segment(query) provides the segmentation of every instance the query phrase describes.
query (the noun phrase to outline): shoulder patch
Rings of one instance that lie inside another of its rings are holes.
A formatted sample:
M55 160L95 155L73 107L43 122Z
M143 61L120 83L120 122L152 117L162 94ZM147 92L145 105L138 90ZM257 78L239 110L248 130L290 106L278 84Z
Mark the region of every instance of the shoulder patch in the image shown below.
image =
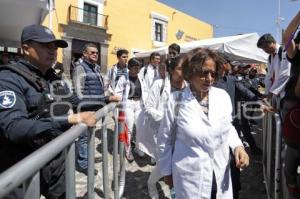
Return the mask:
M16 96L14 92L12 91L1 91L0 94L0 108L2 108L6 109L10 108L14 106L16 101Z

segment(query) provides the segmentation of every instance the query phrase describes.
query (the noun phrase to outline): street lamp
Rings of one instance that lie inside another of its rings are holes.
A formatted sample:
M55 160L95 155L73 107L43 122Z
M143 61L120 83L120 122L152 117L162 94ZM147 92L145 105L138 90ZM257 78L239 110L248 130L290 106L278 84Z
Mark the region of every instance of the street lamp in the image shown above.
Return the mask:
M285 20L284 19L281 15L281 0L278 0L278 12L276 22L277 30L276 33L277 31L276 39L278 43L281 39L281 22Z

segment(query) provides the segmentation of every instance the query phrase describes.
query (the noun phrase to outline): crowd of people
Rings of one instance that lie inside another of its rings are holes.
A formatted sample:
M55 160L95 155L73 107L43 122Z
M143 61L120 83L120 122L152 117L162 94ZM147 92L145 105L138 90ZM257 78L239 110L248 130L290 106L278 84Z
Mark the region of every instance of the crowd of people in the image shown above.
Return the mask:
M110 68L105 75L101 74L101 68L98 64L99 52L95 44L89 43L84 46L81 58L72 62L71 70L72 88L65 84L61 74L57 74L57 70L64 68L56 64L57 48L65 48L68 44L63 40L57 40L49 28L39 25L31 25L24 28L21 37L23 57L11 64L5 63L0 68L0 173L62 133L73 124L84 123L93 127L96 122L95 111L112 102L120 103L120 111L125 117L125 123L128 134L125 156L129 162L134 161L133 152L140 157L150 156L153 168L147 183L150 199L159 199L156 183L162 178L177 199L203 198L239 198L240 182L240 171L249 165L250 157L262 155L262 151L256 143L251 132L251 123L259 121L252 119L262 116L264 112L280 112L283 123L284 140L287 146L285 157L285 173L288 190L295 198L300 198L300 192L297 186L297 170L300 156L299 117L300 105L299 101L300 93L299 67L300 61L299 45L300 33L296 34L300 21L300 11L290 23L283 35L284 47L279 46L271 34L265 34L257 41L257 46L269 54L266 77L258 74L258 66L229 59L228 54L204 48L196 48L185 54L180 53L180 46L174 42L168 48L168 53L165 58L155 51L150 56L148 65L142 66L141 61L135 58L128 59L129 52L125 48L117 51L117 63ZM41 170L41 193L47 198L65 198L64 156L61 152ZM76 170L87 175L88 162L87 158L88 132L83 132L76 141ZM22 188L17 188L5 198L23 198ZM57 101L67 102L69 106L50 107ZM251 156L246 152L244 142L248 143ZM275 107L270 106L269 99L276 103Z

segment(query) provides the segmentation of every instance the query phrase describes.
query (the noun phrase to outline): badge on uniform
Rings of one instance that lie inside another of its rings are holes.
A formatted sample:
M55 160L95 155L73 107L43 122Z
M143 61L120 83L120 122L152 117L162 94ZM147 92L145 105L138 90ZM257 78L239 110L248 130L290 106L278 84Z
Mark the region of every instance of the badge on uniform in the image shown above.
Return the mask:
M15 105L16 99L15 93L12 91L1 91L0 94L0 108L8 109L9 108L13 107Z

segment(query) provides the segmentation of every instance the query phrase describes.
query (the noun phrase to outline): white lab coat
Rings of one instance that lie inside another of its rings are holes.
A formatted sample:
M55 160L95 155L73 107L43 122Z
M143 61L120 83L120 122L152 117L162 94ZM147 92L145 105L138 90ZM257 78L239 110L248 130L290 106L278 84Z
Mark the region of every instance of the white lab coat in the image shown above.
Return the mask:
M146 142L148 137L147 132L151 131L150 130L150 126L147 123L148 117L146 113L145 106L146 101L148 97L148 95L155 80L161 79L160 78L160 76L158 72L158 68L154 69L154 67L150 64L148 65L143 67L140 71L138 75L139 80L140 79L142 94L141 105L142 109L140 114L139 119L137 126L137 128L138 128L142 129L140 133L136 135L136 147L140 150L144 152L153 157L152 153L149 152L145 143ZM146 68L147 68L147 72L145 73ZM155 77L155 73L157 74Z
M148 66L144 66L140 71L138 75L138 76L140 80L142 92L142 102L144 105L148 97L148 93L149 93L152 86L155 80L160 79L160 74L159 76L158 68L154 69L154 68L150 63ZM155 72L158 75L156 76L155 77ZM147 70L146 73L145 75L145 70Z
M166 77L165 82L165 84L161 94L160 95L160 91L163 85L163 79L159 79L155 81L154 82L148 95L148 97L145 103L145 111L143 136L141 138L139 145L143 150L143 152L144 152L153 158L157 157L156 151L157 145L157 133L160 123L160 122L163 117L164 111L166 107L166 104L168 101L171 89L170 81L168 77Z
M122 108L125 112L125 120L127 124L129 132L128 131L130 139L131 140L133 129L134 124L135 124L136 140L136 145L138 148L138 142L139 144L142 136L143 138L144 132L144 127L143 125L144 121L144 117L142 117L141 111L142 109L141 104L141 100L137 101L132 100L128 100L128 98L130 94L130 80L125 77L126 76L121 76L117 83L116 88L115 86L114 94L119 96L123 99L121 100L122 106Z
M274 94L280 96L278 97L283 98L285 93L284 90L287 82L288 82L290 75L291 64L290 63L287 59L286 54L285 52L282 52L282 57L281 62L278 53L279 49L279 45L277 45L276 49L276 53L275 57L271 56L271 63L268 63L268 71L265 78L265 94L269 94L270 92Z
M229 95L222 89L211 87L209 91L209 112L207 117L201 108L197 100L193 95L189 86L182 92L182 99L180 103L178 115L176 122L177 128L175 146L174 152L172 153L174 133L174 110L178 93L172 93L170 96L168 106L160 124L157 141L159 150L158 154L159 158L158 165L162 176L173 175L173 181L177 199L209 199L211 195L211 191L213 175L213 171L215 172L217 187L217 199L233 199L230 172L230 164L229 147L233 149L238 146L243 146L241 141L235 129L231 123L232 119L231 117L232 107Z

